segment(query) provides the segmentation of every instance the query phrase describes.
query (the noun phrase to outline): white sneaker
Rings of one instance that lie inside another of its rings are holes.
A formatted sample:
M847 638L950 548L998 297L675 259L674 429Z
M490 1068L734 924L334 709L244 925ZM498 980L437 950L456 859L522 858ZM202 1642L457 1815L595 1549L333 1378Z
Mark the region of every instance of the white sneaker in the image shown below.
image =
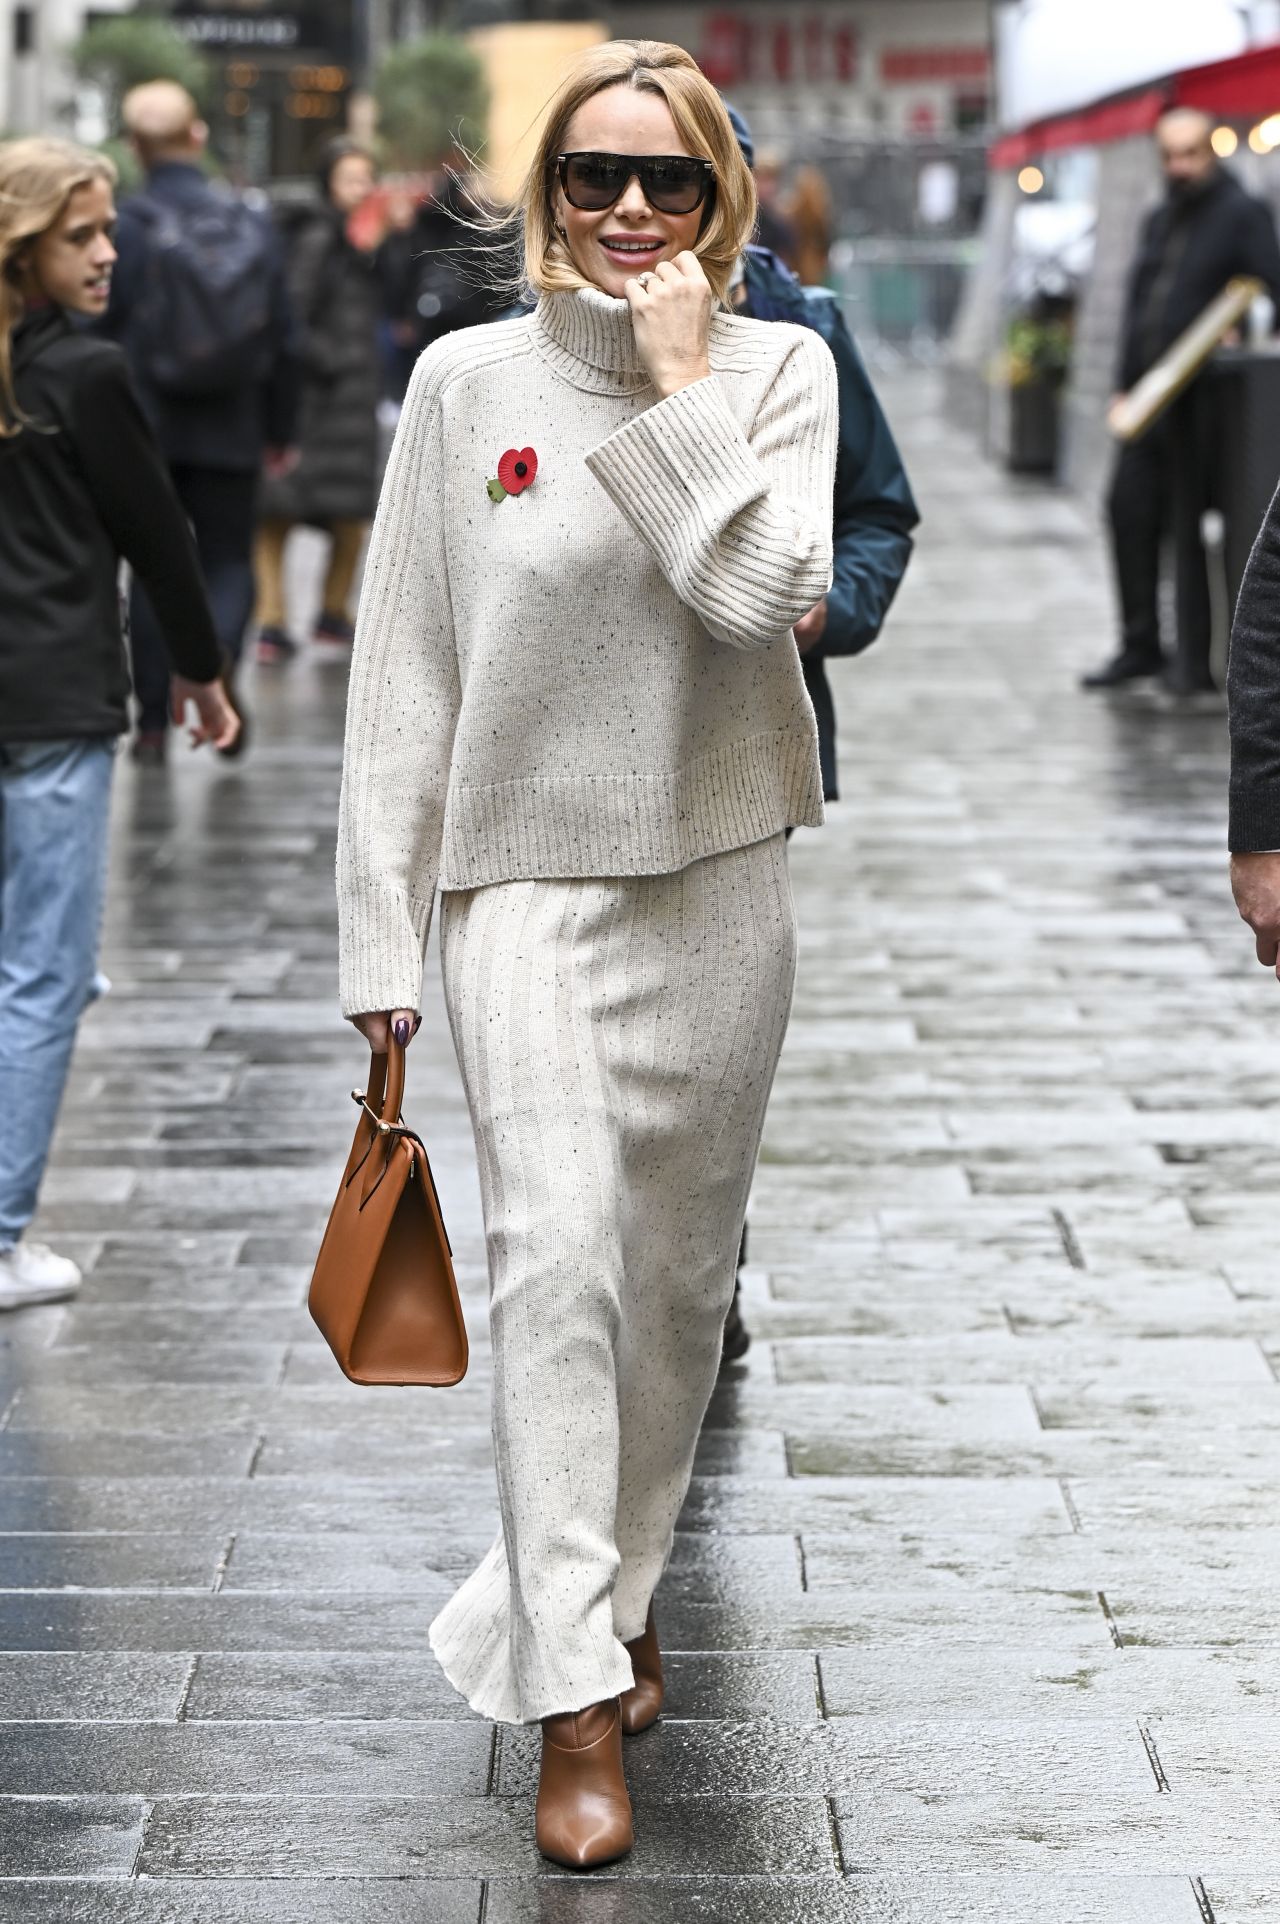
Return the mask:
M24 1242L0 1253L0 1310L58 1301L74 1295L81 1286L82 1276L78 1266L71 1260L57 1255L45 1244Z

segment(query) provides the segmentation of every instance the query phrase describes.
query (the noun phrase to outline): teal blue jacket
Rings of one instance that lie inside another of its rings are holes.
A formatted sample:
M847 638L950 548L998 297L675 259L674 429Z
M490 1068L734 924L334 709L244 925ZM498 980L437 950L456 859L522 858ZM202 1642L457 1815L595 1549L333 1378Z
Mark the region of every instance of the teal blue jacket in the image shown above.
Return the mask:
M737 310L758 319L791 321L811 328L826 340L836 362L839 398L839 435L833 507L834 567L824 637L803 658L805 677L818 722L825 798L836 799L835 709L824 665L828 658L858 654L877 639L909 560L919 515L900 454L835 295L825 288L805 288L782 262L767 249L750 246L745 257L746 304Z

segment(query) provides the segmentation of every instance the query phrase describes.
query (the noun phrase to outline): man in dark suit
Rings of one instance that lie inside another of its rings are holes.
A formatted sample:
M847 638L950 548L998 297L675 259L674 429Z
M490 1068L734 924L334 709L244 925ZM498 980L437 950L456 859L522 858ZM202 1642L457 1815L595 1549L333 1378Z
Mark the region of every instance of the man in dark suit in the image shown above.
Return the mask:
M1209 586L1199 522L1212 503L1213 440L1204 387L1198 381L1137 441L1120 449L1107 501L1123 629L1119 650L1104 666L1083 678L1085 688L1105 688L1160 674L1166 669L1158 619L1160 552L1165 529L1172 523L1177 569L1177 653L1167 675L1173 691L1189 694L1214 687L1209 667L1211 624ZM1271 211L1220 164L1211 143L1212 121L1200 111L1178 107L1158 122L1157 139L1167 192L1143 224L1128 284L1117 373L1117 390L1126 393L1236 275L1262 279L1280 316L1280 248Z

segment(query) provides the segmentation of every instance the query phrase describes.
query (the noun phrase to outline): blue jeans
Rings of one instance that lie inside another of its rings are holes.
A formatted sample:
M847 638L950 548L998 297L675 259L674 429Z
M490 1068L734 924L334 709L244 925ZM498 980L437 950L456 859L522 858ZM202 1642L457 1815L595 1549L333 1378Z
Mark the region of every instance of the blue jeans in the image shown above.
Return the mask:
M7 742L0 739L0 1252L14 1245L32 1220L69 1068L79 1017L95 994L96 963L105 890L109 807L115 739L95 737L77 741Z

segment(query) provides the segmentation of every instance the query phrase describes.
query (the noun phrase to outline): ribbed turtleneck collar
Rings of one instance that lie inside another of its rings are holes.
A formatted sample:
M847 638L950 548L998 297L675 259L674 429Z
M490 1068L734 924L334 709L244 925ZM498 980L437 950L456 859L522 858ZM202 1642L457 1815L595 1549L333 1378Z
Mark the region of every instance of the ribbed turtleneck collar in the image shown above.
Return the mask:
M538 352L566 381L592 392L633 393L648 385L648 377L636 345L629 303L589 287L542 294L533 316L533 341Z

